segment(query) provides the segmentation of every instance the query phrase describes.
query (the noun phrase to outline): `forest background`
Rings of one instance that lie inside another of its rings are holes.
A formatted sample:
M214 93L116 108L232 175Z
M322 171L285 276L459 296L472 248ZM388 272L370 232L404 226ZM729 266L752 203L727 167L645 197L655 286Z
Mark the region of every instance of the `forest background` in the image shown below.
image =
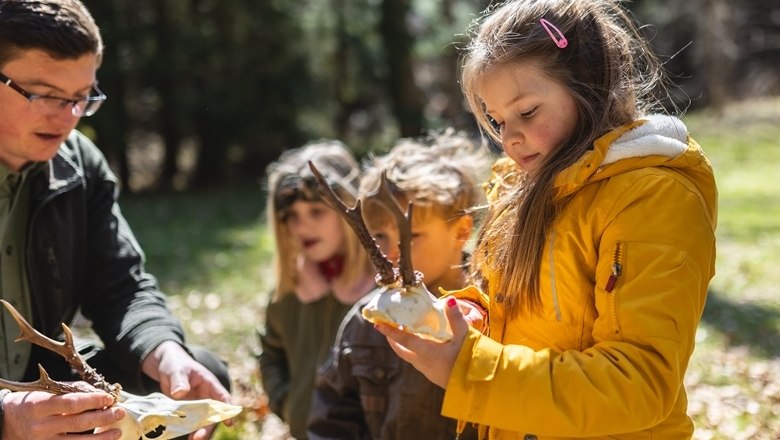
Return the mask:
M217 439L281 438L284 428L267 415L254 357L257 347L254 327L260 327L270 285L272 243L263 219L265 167L285 150L322 137L343 139L359 157L386 150L396 137L449 126L473 132L473 119L464 106L457 79L458 51L469 23L491 2L476 0L84 0L103 31L107 51L97 78L109 98L99 113L83 120L80 127L105 153L122 184L121 204L147 255L147 266L171 297L171 307L183 321L190 340L214 349L230 362L236 400L247 408L234 428L220 430ZM780 144L780 0L636 0L625 4L642 23L679 89L667 104L686 111L684 119L714 163L720 191L718 274L714 280L686 383L691 395L690 410L697 424L696 439L780 439L780 273L775 269L780 256Z
M109 99L99 113L82 121L82 127L108 156L126 192L191 189L262 177L265 166L285 150L319 138L343 139L358 154L386 149L398 136L412 136L447 125L470 131L474 120L465 108L457 79L458 50L470 21L491 2L482 0L206 0L86 0L105 37L106 52L98 78ZM726 0L637 0L625 3L645 26L645 31L680 89L672 98L680 108L719 107L731 100L780 92L780 2L776 0L747 0L733 3Z

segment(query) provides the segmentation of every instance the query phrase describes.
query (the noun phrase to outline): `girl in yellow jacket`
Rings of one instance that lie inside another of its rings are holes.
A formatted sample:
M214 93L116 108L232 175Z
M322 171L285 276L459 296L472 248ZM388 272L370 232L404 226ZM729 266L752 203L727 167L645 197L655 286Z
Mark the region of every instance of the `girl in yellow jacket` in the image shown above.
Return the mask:
M687 399L683 382L714 267L717 192L710 164L679 118L652 113L660 91L664 91L659 63L625 11L612 0L518 0L503 4L483 17L465 53L461 85L482 130L503 148L511 162L501 162L487 188L492 204L475 250L473 263L479 282L445 299L455 337L441 345L384 325L378 326L398 354L446 390L441 414L480 425L482 436L492 439L691 439L694 425L686 413ZM486 335L467 325L476 312L483 312L490 321ZM458 306L470 305L473 311L463 315Z

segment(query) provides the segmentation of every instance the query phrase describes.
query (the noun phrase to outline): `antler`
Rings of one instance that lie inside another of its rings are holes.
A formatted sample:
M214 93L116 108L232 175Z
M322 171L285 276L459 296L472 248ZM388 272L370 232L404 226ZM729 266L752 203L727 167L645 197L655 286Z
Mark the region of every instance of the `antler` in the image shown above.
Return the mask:
M345 218L356 233L371 257L371 261L378 270L377 283L383 288L378 295L374 295L362 309L361 314L363 318L374 324L385 323L422 337L442 342L452 339L452 331L449 325L443 305L435 299L422 282L422 273L414 271L411 260L411 246L412 238L411 223L413 204L409 203L405 214L392 194L389 183L384 172L381 175L379 188L366 196L371 198L389 211L397 224L399 232L399 270L393 269L392 263L381 251L369 233L361 214L361 200L358 200L354 208L348 208L336 194L313 164L309 162L310 167L319 184L318 189L324 200ZM402 283L398 285L399 273Z
M406 213L404 213L390 190L390 185L386 177L385 170L381 174L379 188L366 196L366 199L370 198L381 204L384 208L388 210L394 218L399 230L399 270L403 285L406 286L418 285L421 281L421 277L414 271L411 260L411 245L412 237L411 222L413 207L412 202L408 203L408 207Z
M333 190L313 163L309 160L308 164L319 184L318 191L325 201L334 209L345 218L355 232L360 242L366 250L369 256L370 260L377 270L377 283L380 285L389 285L397 282L397 276L392 263L381 251L374 238L370 235L362 217L361 201L359 199L354 208L349 208L339 197Z
M75 392L89 392L104 391L118 398L121 388L120 384L110 384L97 371L87 364L79 354L75 347L71 330L63 322L62 326L65 338L64 342L56 341L47 337L33 328L11 304L4 300L0 300L20 327L20 334L15 341L26 341L56 353L65 358L68 363L90 387L81 386L76 383L69 383L52 380L43 367L39 365L40 378L36 381L27 383L11 381L0 379L0 388L5 388L14 391L45 391L54 394L63 394Z

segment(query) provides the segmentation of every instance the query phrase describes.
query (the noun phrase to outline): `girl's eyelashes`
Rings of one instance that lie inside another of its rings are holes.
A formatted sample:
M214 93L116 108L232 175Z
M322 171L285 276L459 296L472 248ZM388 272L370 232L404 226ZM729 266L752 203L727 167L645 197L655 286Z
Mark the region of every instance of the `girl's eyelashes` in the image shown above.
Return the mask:
M500 133L501 128L503 124L495 120L492 116L488 115L486 115L487 120L493 130L494 130L498 133Z
M529 119L533 117L536 113L538 109L538 106L536 106L531 109L531 110L525 112L521 112L520 115L523 119Z
M504 125L504 122L500 122L490 115L486 113L486 118L491 127L495 132L500 133ZM535 106L527 111L517 113L521 119L529 119L533 118L536 114L540 106Z

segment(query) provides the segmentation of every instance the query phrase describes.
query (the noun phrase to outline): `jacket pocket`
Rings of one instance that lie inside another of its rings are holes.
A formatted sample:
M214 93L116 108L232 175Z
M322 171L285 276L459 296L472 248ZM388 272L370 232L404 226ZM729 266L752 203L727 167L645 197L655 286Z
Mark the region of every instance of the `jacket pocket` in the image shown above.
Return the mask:
M387 409L387 400L393 380L398 376L400 369L400 359L394 354L390 348L384 349L353 347L351 373L358 383L361 404L365 413L385 413Z
M388 402L392 392L392 387L398 376L401 368L401 361L389 347L366 347L354 346L352 354L351 374L357 382L359 397L364 417L372 438L382 438L382 429L388 414Z

